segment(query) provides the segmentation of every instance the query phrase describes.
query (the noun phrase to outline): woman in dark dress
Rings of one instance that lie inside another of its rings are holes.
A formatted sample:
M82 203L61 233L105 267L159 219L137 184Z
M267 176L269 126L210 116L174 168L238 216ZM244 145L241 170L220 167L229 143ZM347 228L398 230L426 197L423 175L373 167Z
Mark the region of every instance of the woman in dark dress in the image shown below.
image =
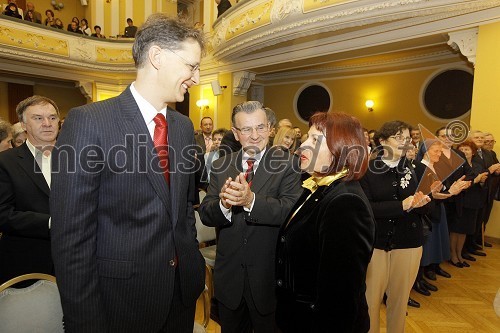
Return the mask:
M477 153L477 146L471 141L467 140L458 145L458 149L464 153L466 158L466 162L472 168L475 177L472 181L471 187L464 192L464 196L463 205L457 220L450 225L450 236L453 241L452 243L450 263L456 267L462 268L470 266L462 256L462 252L465 242L467 234L474 235L476 228L476 223L481 223L481 213L485 202L486 194L486 190L484 187L488 173L481 169L481 166L476 157Z
M277 302L276 321L282 332L367 332L369 328L368 308L365 297L365 285L366 271L372 253L375 229L375 222L367 199L357 180L365 173L367 166L367 154L362 127L357 119L349 115L338 113L318 113L311 117L308 138L299 149L301 169L313 176L304 182L304 193L290 216L281 228L277 246L276 263Z

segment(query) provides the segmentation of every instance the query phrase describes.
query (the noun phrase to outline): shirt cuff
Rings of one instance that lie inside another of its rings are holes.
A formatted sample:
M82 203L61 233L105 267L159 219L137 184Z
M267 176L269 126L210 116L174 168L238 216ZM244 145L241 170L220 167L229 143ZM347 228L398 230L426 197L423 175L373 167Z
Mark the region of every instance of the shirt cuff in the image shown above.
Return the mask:
M228 221L231 221L232 213L231 209L226 208L223 206L221 201L219 201L219 205L222 212L225 217Z
M246 212L251 212L253 208L255 201L256 197L254 192L253 197L253 199L251 204L250 207L250 208L243 207Z
M48 228L51 229L51 217L49 217L48 224Z

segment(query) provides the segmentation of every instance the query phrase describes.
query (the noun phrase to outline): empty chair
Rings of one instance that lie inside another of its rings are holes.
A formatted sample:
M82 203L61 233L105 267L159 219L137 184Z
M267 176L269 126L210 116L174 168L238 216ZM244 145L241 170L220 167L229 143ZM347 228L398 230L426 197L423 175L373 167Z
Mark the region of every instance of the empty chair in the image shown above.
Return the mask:
M63 325L63 314L58 290L54 276L38 273L27 274L11 279L0 286L0 332L5 333L51 332L52 333L64 332ZM24 288L12 288L11 286L15 284L27 280L39 280L31 286Z

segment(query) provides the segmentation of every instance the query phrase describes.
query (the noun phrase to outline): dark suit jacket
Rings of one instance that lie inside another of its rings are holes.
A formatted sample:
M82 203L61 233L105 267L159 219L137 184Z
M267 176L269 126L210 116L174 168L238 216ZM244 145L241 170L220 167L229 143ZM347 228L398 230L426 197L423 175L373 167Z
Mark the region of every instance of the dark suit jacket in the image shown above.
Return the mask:
M490 214L493 206L493 202L498 191L499 186L500 182L500 176L494 173L492 174L490 173L488 177L487 182L488 191L487 200L483 213L483 222L488 222ZM487 168L494 164L499 162L497 157L495 151L491 151L483 150L483 154L485 165Z
M120 96L108 100L71 109L57 143L58 151L53 153L53 169L51 201L53 254L67 330L74 332L158 332L169 314L177 268L180 279L180 287L184 304L193 306L204 287L204 261L198 249L193 208L194 194L194 153L182 149L194 144L194 133L191 120L170 108L167 112L170 171L170 187L158 166L156 151L144 120L128 87ZM169 264L178 256L178 267Z
M387 251L394 249L416 248L423 245L423 233L421 215L429 212L429 205L407 211L403 210L402 201L416 192L418 182L412 167L406 159L401 159L397 167L389 168L379 157L370 161L368 170L360 182L361 185L371 205L377 224L375 248ZM405 182L404 180L407 174L411 174L411 178Z
M289 154L278 148L268 148L261 160L255 174L251 188L255 195L255 202L251 212L247 212L241 207L233 207L231 222L226 219L219 206L219 194L224 183L228 177L235 178L242 170L242 151L227 155L213 162L208 192L200 207L200 217L205 225L220 228L214 274L215 297L227 307L235 310L242 300L245 269L248 273L249 282L256 308L262 315L274 312L276 303L275 294L275 278L274 256L279 228L285 220L301 193L300 175L293 166Z
M29 273L40 273L53 274L53 265L51 256L48 221L50 216L49 209L49 198L50 190L38 165L26 144L0 153L0 231L2 235L0 239L0 284L16 276Z
M312 193L307 189L296 205L304 204L293 217L281 227L277 245L276 262L277 296L278 302L276 316L278 325L283 332L368 332L370 323L365 295L366 287L365 281L367 268L371 258L375 236L375 221L367 198L357 181L345 182L338 180L329 186L319 187L306 202L305 199Z

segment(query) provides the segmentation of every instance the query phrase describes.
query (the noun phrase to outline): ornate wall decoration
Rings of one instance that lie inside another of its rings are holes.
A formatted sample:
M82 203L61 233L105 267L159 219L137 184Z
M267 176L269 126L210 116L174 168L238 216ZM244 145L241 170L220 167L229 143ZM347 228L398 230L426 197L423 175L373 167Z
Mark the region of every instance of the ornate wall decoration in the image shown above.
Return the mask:
M466 30L454 32L450 32L449 35L450 39L448 43L454 50L459 51L468 58L469 62L475 65L476 54L477 44L478 28L474 28Z
M276 22L284 19L294 14L302 14L302 0L275 0L273 6L271 10L271 22L275 23Z
M69 53L68 43L64 40L30 32L24 30L19 28L14 29L9 27L0 26L0 44L1 44L28 49L44 52L55 53L55 54L68 57Z
M227 30L225 35L225 39L229 40L247 32L251 30L259 28L271 23L270 17L271 9L274 1L267 1L267 2L260 4L253 8L247 9L244 13L237 16L233 19L230 19L230 25Z
M133 64L134 63L131 49L117 49L102 47L96 47L97 58L96 60L97 62Z

